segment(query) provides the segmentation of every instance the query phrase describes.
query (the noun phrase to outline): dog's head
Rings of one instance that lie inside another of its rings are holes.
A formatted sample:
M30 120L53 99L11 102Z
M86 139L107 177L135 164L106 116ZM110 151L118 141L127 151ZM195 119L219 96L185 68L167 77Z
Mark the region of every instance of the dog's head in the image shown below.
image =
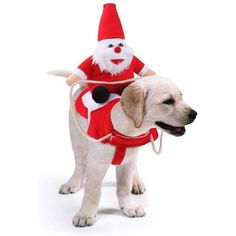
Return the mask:
M193 110L190 106L185 103L182 97L182 93L174 83L170 79L154 76L148 76L138 80L126 87L122 94L121 99L121 106L125 114L131 119L132 119L136 128L142 128L147 129L157 127L157 126L170 134L177 136L182 136L185 132L185 126L193 122L197 116L197 112Z

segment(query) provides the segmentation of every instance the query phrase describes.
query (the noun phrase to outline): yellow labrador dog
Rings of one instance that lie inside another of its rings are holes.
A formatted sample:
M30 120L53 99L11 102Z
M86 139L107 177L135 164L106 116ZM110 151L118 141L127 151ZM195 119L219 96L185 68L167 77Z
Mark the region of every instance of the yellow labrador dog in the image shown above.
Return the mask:
M193 122L198 114L182 100L182 94L176 85L168 79L155 76L149 76L138 80L126 87L121 96L120 102L115 105L112 110L111 118L114 128L121 133L128 136L137 136L146 132L151 128L155 128L159 127L168 133L176 136L180 136L184 134L185 130L184 126ZM94 224L95 218L98 208L101 192L101 186L105 175L112 161L115 149L113 145L98 143L92 143L83 137L77 129L75 122L70 113L70 131L76 166L73 174L67 183L63 184L59 191L62 194L76 193L79 189L85 179L85 190L81 208L73 219L73 224L78 227L90 226ZM116 167L117 185L117 195L120 208L125 215L129 217L141 217L145 215L143 207L136 204L132 196L131 192L138 194L145 192L145 188L140 178L137 170L136 161L137 148L127 148L127 150L122 164ZM78 114L77 121L86 133L87 127L87 121ZM75 99L81 91L80 88L75 94Z

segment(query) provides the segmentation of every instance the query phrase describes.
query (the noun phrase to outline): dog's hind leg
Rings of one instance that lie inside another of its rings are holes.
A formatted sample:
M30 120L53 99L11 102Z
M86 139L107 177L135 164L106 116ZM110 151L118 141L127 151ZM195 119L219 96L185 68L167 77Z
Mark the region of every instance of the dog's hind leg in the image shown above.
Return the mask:
M146 190L145 186L142 181L139 175L137 167L137 163L136 166L136 168L135 169L133 178L132 191L131 190L132 194L143 194Z
M81 187L82 186L85 175L85 166L84 159L86 158L81 157L82 153L82 151L80 147L76 147L77 151L75 153L75 167L74 172L69 180L59 188L59 193L62 194L71 194L77 192Z
M72 117L70 113L70 131L71 141L73 149L75 160L75 167L74 172L69 180L59 188L59 193L62 194L68 194L77 192L81 187L83 183L85 176L86 155L86 150L84 147L85 145L81 139L75 126L75 124L72 118Z

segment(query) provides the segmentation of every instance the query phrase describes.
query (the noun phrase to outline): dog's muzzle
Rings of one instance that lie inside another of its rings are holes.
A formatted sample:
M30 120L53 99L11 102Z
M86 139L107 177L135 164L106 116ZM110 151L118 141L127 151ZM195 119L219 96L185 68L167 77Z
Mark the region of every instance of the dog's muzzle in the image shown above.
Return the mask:
M165 123L164 122L156 121L155 123L156 125L164 130L170 134L171 134L175 136L180 136L184 135L186 131L184 126L178 127L173 126ZM188 121L186 125L191 123L196 119L197 113L196 111L192 109L187 115L188 119Z
M181 136L185 134L185 130L186 131L184 126L182 127L175 127L167 124L163 122L156 121L155 123L156 125L164 130L169 133L175 136Z

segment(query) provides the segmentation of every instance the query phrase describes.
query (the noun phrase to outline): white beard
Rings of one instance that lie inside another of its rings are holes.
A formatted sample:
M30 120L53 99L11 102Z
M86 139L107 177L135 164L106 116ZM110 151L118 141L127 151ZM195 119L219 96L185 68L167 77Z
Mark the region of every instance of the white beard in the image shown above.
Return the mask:
M116 75L122 72L129 67L133 58L133 50L127 45L123 39L106 39L108 40L104 40L100 41L97 48L93 54L93 64L98 64L101 71L109 72L112 75ZM121 43L125 46L121 47L121 52L119 53L115 53L113 48L120 43ZM113 60L114 59L123 59L123 61L122 62L118 64L114 64L111 60ZM108 47L109 43L114 45L115 46L111 48Z

